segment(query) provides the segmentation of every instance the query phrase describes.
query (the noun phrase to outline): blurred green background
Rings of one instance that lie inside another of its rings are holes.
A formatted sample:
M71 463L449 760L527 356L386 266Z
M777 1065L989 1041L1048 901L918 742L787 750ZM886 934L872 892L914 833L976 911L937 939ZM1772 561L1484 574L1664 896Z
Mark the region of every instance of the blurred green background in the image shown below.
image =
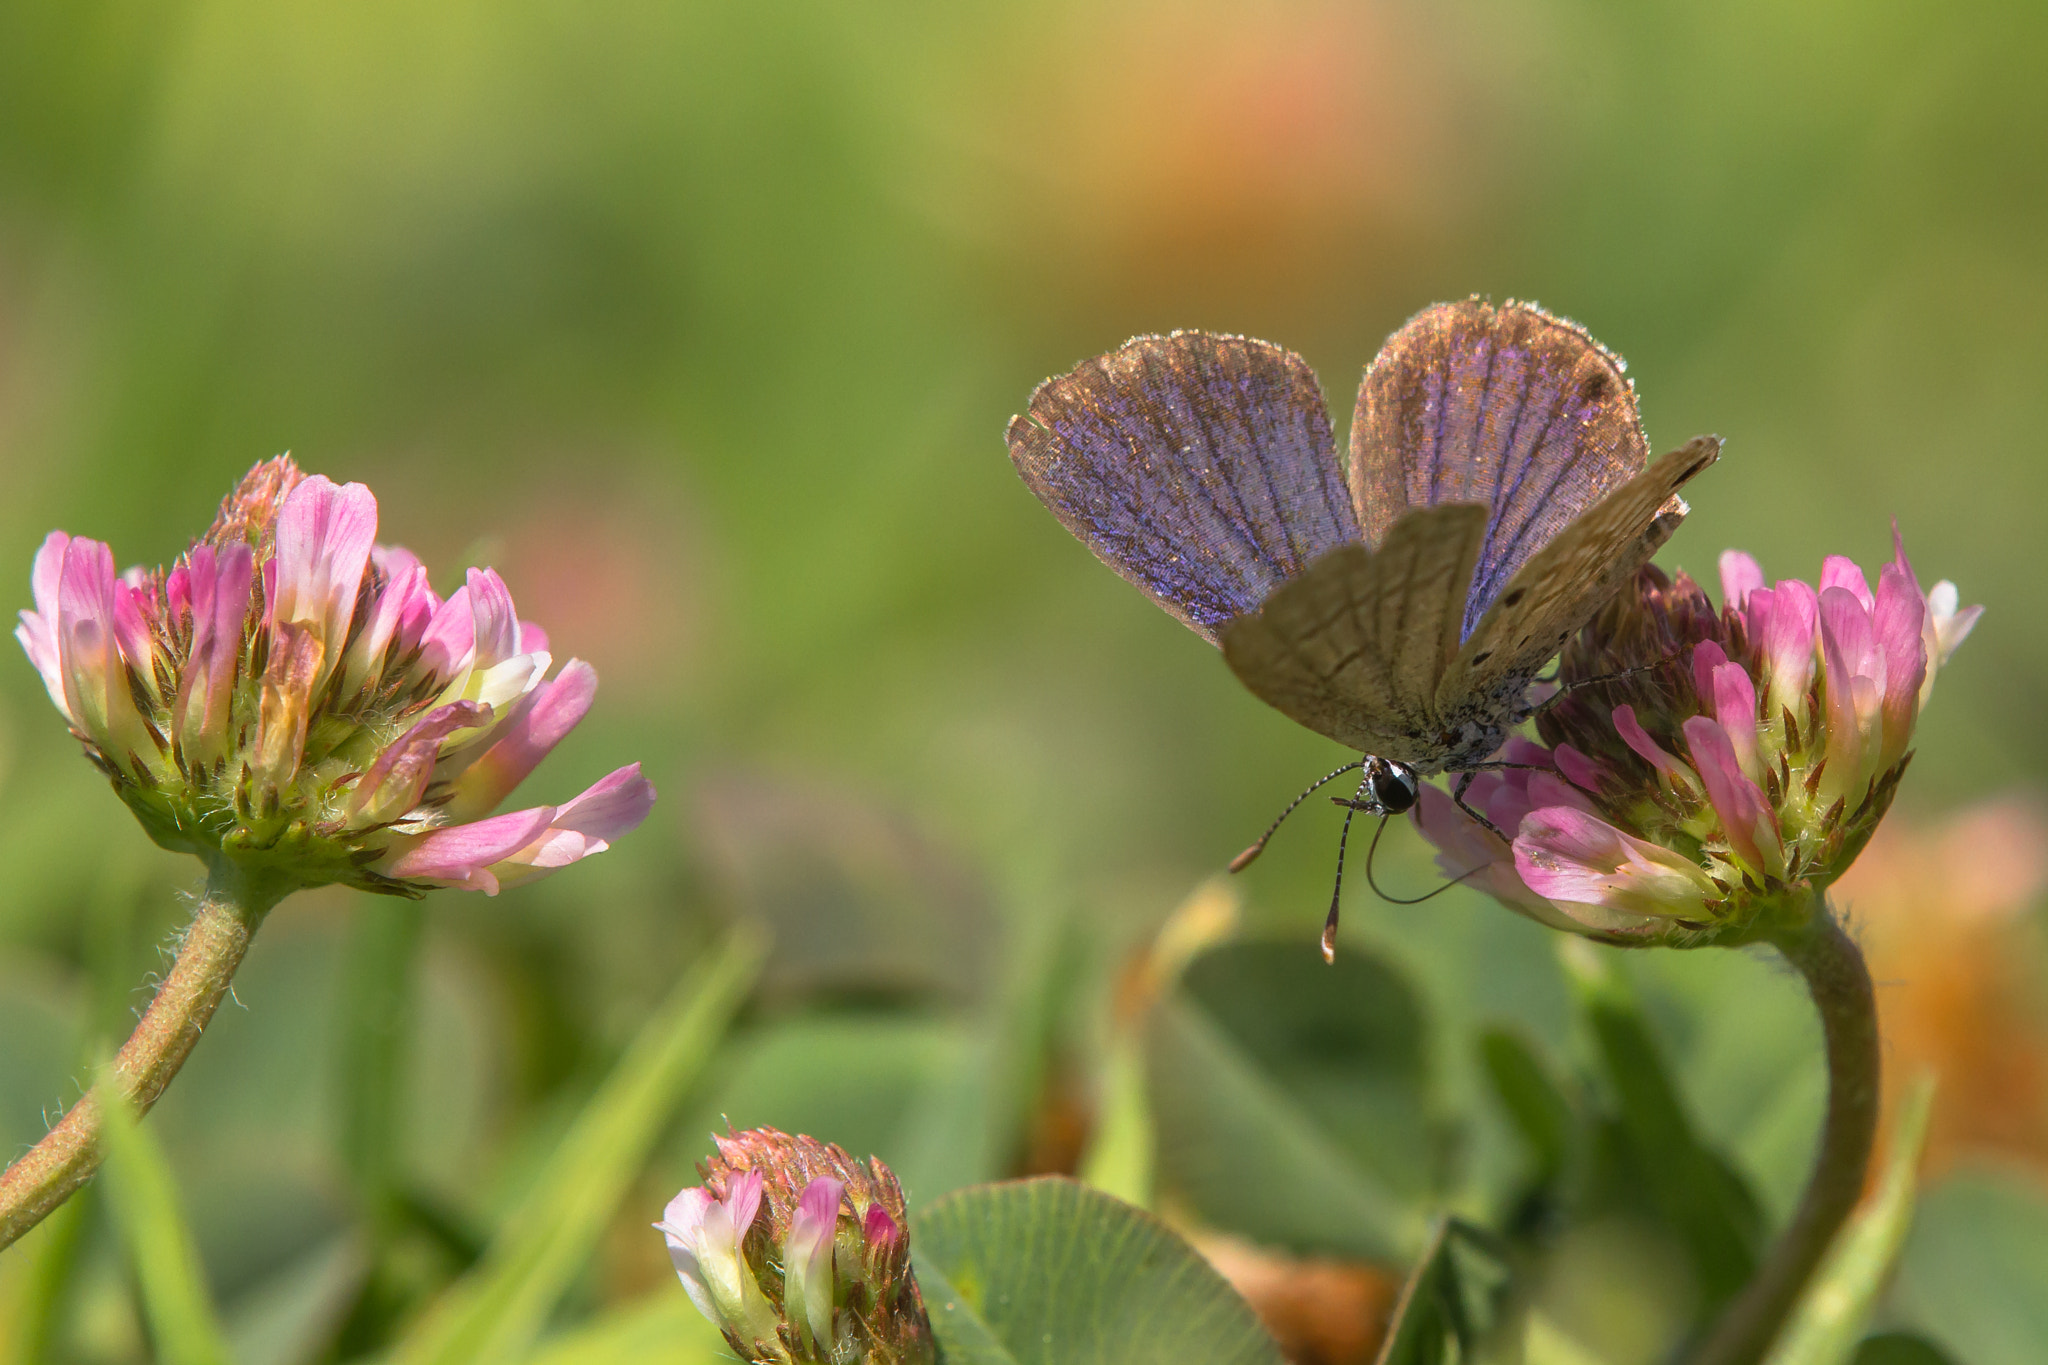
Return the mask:
M1728 443L1665 560L1709 576L1723 546L1745 546L1775 575L1813 577L1825 552L1880 559L1896 516L1924 581L1947 576L1989 611L1929 711L1898 819L1925 819L2048 771L2048 601L2038 593L2048 405L2048 8L1982 0L1953 4L1115 0L1111 3L253 3L249 0L16 0L0 8L0 544L25 606L31 554L51 526L110 541L121 564L169 560L247 465L277 452L378 493L384 539L419 551L446 591L465 562L499 566L527 614L604 677L597 710L525 790L548 802L637 757L663 792L650 824L599 861L495 900L444 892L416 908L307 894L272 916L224 1013L156 1117L230 1315L289 1296L280 1265L339 1307L289 1322L268 1360L316 1359L361 1309L344 1098L371 1007L408 1013L399 1167L447 1226L392 1290L396 1315L443 1277L718 923L751 910L782 930L765 985L578 1309L664 1287L651 1220L719 1115L796 1126L896 1160L919 1200L958 1180L1070 1163L1089 1117L1108 983L1124 957L1336 752L1243 694L1211 650L1094 562L1017 483L1000 432L1040 379L1140 332L1200 326L1280 340L1316 364L1342 428L1362 363L1419 306L1475 292L1540 300L1627 357L1657 447L1713 430ZM14 1152L64 1103L94 1039L124 1034L196 869L149 846L67 738L24 660L0 671L0 1139ZM1772 1209L1792 1198L1817 1107L1809 1028L1785 978L1762 960L1698 956L1641 968L1707 1126L1737 1149ZM1409 912L1350 900L1357 943L1381 942L1449 1019L1504 1012L1562 1040L1566 1000L1544 934L1458 892ZM1327 897L1335 817L1309 813L1244 882L1251 925L1307 942ZM138 1359L140 1336L110 1249L82 1271L68 1352L95 1362ZM1429 863L1397 830L1382 877L1419 889ZM1978 1186L1922 1229L1968 1244ZM1443 1086L1471 1090L1470 1054L1446 1043ZM1747 1066L1790 1078L1770 1113ZM966 1077L993 1092L971 1105L934 1101Z

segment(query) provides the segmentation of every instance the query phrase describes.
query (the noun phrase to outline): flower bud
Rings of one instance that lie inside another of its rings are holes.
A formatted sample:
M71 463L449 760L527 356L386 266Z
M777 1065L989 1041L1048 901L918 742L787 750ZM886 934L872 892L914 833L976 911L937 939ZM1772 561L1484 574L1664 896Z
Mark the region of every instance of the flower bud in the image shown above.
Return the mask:
M371 891L415 896L436 885L496 891L599 851L643 820L655 794L634 765L618 770L569 803L482 819L588 710L596 683L589 665L571 659L551 682L545 633L518 618L502 579L478 569L445 601L434 593L419 562L405 551L376 545L377 503L367 487L304 476L286 456L256 466L222 505L214 525L168 570L116 572L108 546L53 531L36 557L32 578L36 609L22 612L16 635L84 749L159 844L234 866L279 891L337 881Z
M718 1155L698 1167L705 1184L680 1191L655 1227L663 1233L685 1291L743 1360L781 1365L923 1365L936 1357L928 1320L910 1265L903 1194L894 1176L878 1158L860 1164L837 1146L763 1127L717 1138Z
M1683 572L1674 581L1648 566L1564 650L1559 667L1564 693L1538 712L1540 744L1512 740L1502 769L1477 775L1466 800L1513 839L1505 846L1441 793L1425 789L1416 814L1419 829L1441 850L1440 865L1536 919L1614 943L1740 942L1774 906L1805 905L1847 868L1886 812L1909 760L1911 735L1935 672L1968 632L1982 608L1957 611L1953 584L1923 594L1895 533L1895 559L1881 569L1875 591L1853 562L1830 556L1818 588L1793 580L1767 586L1754 559L1732 551L1722 557L1723 610Z

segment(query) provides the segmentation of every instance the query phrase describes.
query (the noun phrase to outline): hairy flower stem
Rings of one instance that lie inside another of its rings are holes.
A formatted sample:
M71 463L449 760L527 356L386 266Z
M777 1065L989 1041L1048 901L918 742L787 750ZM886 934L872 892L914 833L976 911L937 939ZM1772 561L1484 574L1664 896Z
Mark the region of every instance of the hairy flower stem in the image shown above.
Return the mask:
M224 860L216 864L193 918L182 937L174 965L134 1031L114 1059L112 1072L136 1114L146 1113L177 1073L225 994L259 921L290 887L263 880L253 880ZM47 1216L92 1176L99 1164L101 1117L96 1093L88 1091L31 1151L0 1173L0 1249L10 1245Z
M1859 949L1840 926L1818 894L1805 921L1771 934L1768 939L1805 978L1823 1025L1829 1081L1828 1107L1814 1170L1794 1216L1750 1282L1727 1307L1691 1365L1754 1365L1769 1349L1810 1278L1861 1195L1879 1115L1879 1036L1871 978Z

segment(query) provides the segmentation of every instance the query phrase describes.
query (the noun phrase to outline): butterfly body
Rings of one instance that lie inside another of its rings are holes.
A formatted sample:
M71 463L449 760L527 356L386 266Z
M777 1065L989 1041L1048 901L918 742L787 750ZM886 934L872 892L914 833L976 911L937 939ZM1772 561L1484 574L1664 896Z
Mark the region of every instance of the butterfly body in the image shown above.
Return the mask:
M1317 732L1410 775L1470 771L1489 760L1530 712L1529 686L1543 665L1669 537L1688 510L1676 490L1717 457L1719 441L1706 436L1652 462L1621 363L1576 326L1527 305L1471 300L1424 309L1389 340L1367 371L1353 416L1348 467L1340 462L1319 387L1301 358L1267 342L1198 332L1139 338L1042 385L1007 432L1011 456L1026 484L1099 558L1220 649L1252 693Z

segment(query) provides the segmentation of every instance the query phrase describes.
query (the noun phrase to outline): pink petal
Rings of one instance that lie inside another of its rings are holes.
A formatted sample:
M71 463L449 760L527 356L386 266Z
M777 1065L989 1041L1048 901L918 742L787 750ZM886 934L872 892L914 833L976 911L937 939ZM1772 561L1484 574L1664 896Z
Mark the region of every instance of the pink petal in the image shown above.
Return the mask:
M1529 808L1525 784L1519 781L1520 774L1511 770L1506 772L1484 772L1477 774L1466 792L1466 803L1473 809L1482 812L1502 830L1512 830Z
M402 818L418 804L430 781L442 742L452 733L489 722L490 707L467 701L437 707L385 749L352 788L343 816L348 828L359 829L391 823Z
M164 587L166 606L166 619L173 621L182 620L190 614L191 606L190 573L187 561L181 559L166 576ZM204 549L211 558L212 546L199 545L192 548L188 555Z
M755 1218L762 1196L764 1181L762 1173L757 1170L749 1170L730 1178L724 1203L730 1214L736 1246L743 1242Z
M1819 609L1817 593L1803 581L1780 581L1773 589L1756 591L1751 597L1751 627L1758 644L1772 717L1789 708L1795 716L1804 717L1807 695L1817 666Z
M495 895L502 887L531 881L608 848L609 842L641 824L657 796L635 763L614 772L562 807L539 807L429 832L416 842L399 845L378 864L378 870L394 878L439 881Z
M1823 794L1831 801L1838 796L1859 801L1870 769L1882 738L1871 734L1883 696L1877 673L1883 668L1868 613L1844 590L1832 587L1821 595L1821 634L1825 669L1825 708L1827 767L1823 777Z
M1677 758L1666 751L1651 738L1638 721L1631 704L1615 707L1611 718L1617 732L1631 750L1648 762L1675 786L1685 789L1692 787L1692 774Z
M1719 724L1703 715L1688 719L1682 727L1690 753L1706 791L1734 851L1757 874L1782 877L1785 870L1783 847L1776 820L1760 788L1741 772L1729 735Z
M156 750L136 708L116 634L117 586L110 549L102 543L74 537L66 547L57 592L55 617L60 675L64 685L65 710L75 725L113 762L126 766L126 761Z
M434 830L403 846L396 856L377 865L382 874L401 880L417 879L445 882L495 895L500 885L489 867L525 847L545 833L556 809L544 806L513 812L470 823Z
M361 484L335 485L322 475L302 479L287 495L277 516L274 564L276 575L271 611L272 625L304 624L320 641L324 656L314 683L316 688L333 671L352 618L358 592L375 537L378 512L373 494Z
M58 592L70 537L61 531L52 531L41 545L33 561L32 589L37 609L20 612L20 623L15 633L30 661L42 677L53 704L75 723L65 699L57 627L59 617Z
M1831 588L1838 588L1850 592L1867 612L1875 602L1863 571L1851 560L1842 556L1827 556L1824 561L1819 590L1824 594Z
M353 697L363 686L381 681L387 662L406 656L419 643L439 604L428 582L425 568L410 555L400 551L379 555L379 566L386 578L370 607L367 620L350 646L339 691L344 698Z
M835 1229L845 1189L845 1182L832 1177L819 1176L810 1181L800 1195L792 1226L803 1224L822 1229Z
M1525 821L1514 845L1515 866L1524 884L1568 912L1585 905L1626 916L1705 918L1707 900L1717 892L1703 871L1673 851L1636 839L1588 813L1569 807L1536 809ZM1592 921L1596 927L1609 927L1613 921L1604 916Z
M509 590L495 570L471 568L467 572L466 587L473 618L473 636L475 647L474 669L487 669L521 653L519 623Z
M49 533L37 552L32 568L32 590L38 613L53 622L57 614L60 588L67 551L72 538L59 529Z
M211 763L226 752L232 700L249 609L254 568L251 546L238 541L219 548L198 544L189 551L181 570L190 605L192 630L188 659L174 706L173 721L186 754L199 763Z
M1494 860L1495 852L1488 845L1488 837L1482 826L1459 809L1449 795L1433 785L1423 783L1413 817L1419 833L1446 856L1439 860L1441 865L1455 863L1454 874Z
M1942 579L1925 593L1924 641L1925 669L1919 689L1919 705L1924 706L1931 692L1936 672L1968 635L1984 609L1980 604L1959 611L1959 594L1954 583ZM1894 518L1895 565L1918 587L1918 580L1906 556L1897 523Z
M1567 806L1593 813L1596 808L1585 793L1559 776L1548 773L1531 774L1527 787L1524 810L1519 813L1513 824L1502 824L1504 830L1517 830L1530 809L1544 807Z
M123 658L145 685L153 688L155 647L144 595L124 580L117 579L113 585L115 636Z
M1576 786L1586 792L1597 793L1601 790L1604 780L1604 774L1599 764L1570 745L1560 744L1553 752L1553 758L1559 772Z
M520 885L607 849L611 841L639 826L649 812L656 797L654 786L639 775L638 763L618 770L563 807L542 837L497 864L492 870L503 885Z
M518 624L518 637L517 644L519 652L536 653L550 653L550 643L548 634L536 623L521 620Z
M713 1201L710 1191L702 1187L688 1187L681 1191L665 1207L663 1221L655 1226L667 1235L694 1249L696 1234L702 1223L705 1211Z
M833 1177L814 1178L801 1194L784 1246L786 1280L785 1317L801 1316L812 1343L820 1347L820 1354L829 1354L833 1337L832 1318L833 1296L832 1271L839 1209L845 1184Z
M1824 649L1831 675L1835 669L1834 658L1839 657L1848 675L1875 677L1881 672L1882 662L1872 621L1870 608L1859 602L1846 590L1837 587L1824 590L1820 597L1820 615Z
M371 552L371 561L388 580L395 579L410 569L422 566L422 562L415 554L401 546L381 544L373 544Z
M887 1251L902 1235L901 1228L880 1202L870 1204L863 1221L863 1237L869 1248Z
M1439 849L1438 865L1445 875L1490 895L1518 913L1555 928L1571 930L1575 923L1521 881L1509 846L1458 809L1450 795L1433 785L1424 784L1412 813L1418 831ZM1510 835L1516 826L1507 826Z
M1882 570L1872 621L1876 647L1883 657L1883 745L1878 761L1880 769L1888 769L1906 753L1917 716L1919 699L1929 666L1925 637L1927 606L1909 571L1889 564Z
M1896 516L1892 520L1892 527L1894 543L1894 555L1893 566L1900 570L1912 585L1916 593L1920 592L1919 582L1904 548L1902 535Z
M1731 549L1723 552L1719 561L1719 566L1724 605L1739 610L1746 608L1750 593L1763 586L1764 578L1758 562L1746 553Z
M253 551L248 544L239 542L218 551L215 561L215 583L212 603L213 615L211 634L215 641L224 643L230 654L238 653L251 608L251 585L253 577Z
M1695 690L1703 704L1710 704L1714 694L1713 676L1716 669L1728 663L1728 656L1718 643L1708 640L1695 645L1691 658Z
M1737 664L1725 663L1714 669L1707 695L1712 699L1713 715L1732 744L1741 771L1753 780L1763 776L1758 747L1759 741L1756 691L1747 671Z
M475 621L469 598L469 590L467 586L458 589L434 611L421 636L421 665L435 677L445 682L452 681L471 667L476 653Z
M570 660L556 678L530 691L497 741L458 778L446 809L450 819L460 820L480 816L495 808L583 718L592 704L598 681L593 667L579 660Z

